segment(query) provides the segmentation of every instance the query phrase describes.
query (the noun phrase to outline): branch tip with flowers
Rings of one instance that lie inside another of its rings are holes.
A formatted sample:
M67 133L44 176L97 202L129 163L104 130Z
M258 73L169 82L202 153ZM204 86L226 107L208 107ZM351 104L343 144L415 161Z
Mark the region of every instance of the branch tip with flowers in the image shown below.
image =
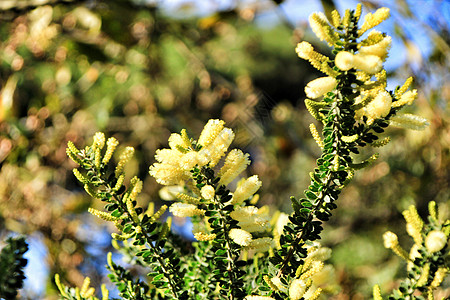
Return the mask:
M229 149L235 134L222 120L209 120L197 140L189 137L186 130L171 135L168 140L169 148L156 150L154 165L150 166L149 173L161 185L160 198L166 201L174 201L167 209L175 218L191 217L195 242L189 246L170 230L171 218L160 221L168 206L164 205L155 213L153 203L145 211L137 205L137 198L142 189L142 181L134 176L125 188L124 168L133 156L134 148L126 147L114 168L108 167L118 143L113 137L106 140L104 133L96 133L92 145L79 151L72 142L68 142L67 155L81 167L74 170L74 175L83 185L88 194L106 203L104 211L89 208L90 213L115 225L118 232L112 234L114 247L132 257L132 261L145 267L149 281L134 278L126 269L113 262L110 253L107 258L110 277L119 290L121 297L127 299L154 299L313 300L339 289L332 279L333 269L324 262L331 256L331 250L318 244L324 223L331 217L341 190L352 180L356 170L366 167L379 157L376 153L359 162L352 157L366 146L379 147L386 145L391 139L382 135L389 125L419 130L427 126L427 121L419 116L398 113L401 108L410 104L417 98L417 90L410 90L412 78L393 91L386 90L387 75L383 67L392 39L385 34L371 29L389 17L389 9L382 8L365 16L362 25L358 26L361 16L361 4L354 10L346 10L343 17L334 10L329 21L323 13L313 13L309 19L313 32L333 48L333 57L328 57L315 51L312 45L304 41L297 45L296 53L326 75L307 84L305 105L318 124L310 124L310 131L322 152L315 169L310 173L311 181L303 196L290 198L294 213L269 212L268 206L257 207L258 195L262 183L256 174L247 178L243 174L250 163L249 155L238 149ZM425 226L414 207L404 212L408 232L416 242L410 254L400 247L395 234L389 232L384 235L385 245L410 263L408 278L389 299L417 299L414 293L416 289L432 298L432 290L440 285L448 270L448 251L449 221L439 222L435 205L431 203L429 224ZM77 290L65 287L55 278L63 299L87 299L94 292L86 287ZM374 286L374 299L382 299L380 286Z

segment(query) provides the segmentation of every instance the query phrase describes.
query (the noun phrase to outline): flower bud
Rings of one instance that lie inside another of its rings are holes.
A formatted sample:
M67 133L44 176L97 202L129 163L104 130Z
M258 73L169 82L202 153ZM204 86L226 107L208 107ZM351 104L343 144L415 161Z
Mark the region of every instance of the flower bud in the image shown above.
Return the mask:
M318 78L308 83L306 87L305 88L305 92L308 97L314 99L319 97L331 91L335 88L337 84L337 80L335 78L328 76L329 77L324 77Z
M434 230L430 232L429 232L425 240L425 245L428 251L432 253L437 252L443 249L445 246L447 242L447 237L444 232L443 232L439 230Z

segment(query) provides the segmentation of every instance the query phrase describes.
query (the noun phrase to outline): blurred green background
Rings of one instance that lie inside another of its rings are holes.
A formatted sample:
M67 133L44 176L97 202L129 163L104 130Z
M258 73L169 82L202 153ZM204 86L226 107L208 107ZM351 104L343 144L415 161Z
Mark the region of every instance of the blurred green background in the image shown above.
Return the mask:
M275 1L173 1L113 0L67 1L1 0L0 5L0 242L12 233L25 234L31 246L27 274L29 278L20 296L25 299L57 298L52 278L58 272L67 284L80 286L85 275L91 277L93 286L108 282L103 265L111 248L108 233L113 229L86 213L89 205L101 210L102 204L88 198L70 171L75 166L65 155L66 142L70 140L80 147L90 142L96 130L116 137L123 147L131 144L138 152L126 171L130 176L136 174L144 180L144 190L138 203L145 208L151 200L159 207L158 185L148 174L148 168L154 161L155 150L166 146L170 133L186 128L192 136L197 136L208 119L221 118L237 133L234 145L251 154L252 162L248 174L258 174L263 182L260 202L290 214L289 196L302 194L320 151L310 136L308 126L314 120L304 108L304 85L321 74L295 55L295 45L302 40L310 41L319 52L329 55L331 51L311 33L306 16L315 11L354 8L357 2L345 0ZM380 159L372 166L358 173L351 185L344 190L331 221L326 224L322 242L333 249L332 261L341 290L331 299L369 299L372 284L380 283L385 293L394 287L405 273L404 263L383 247L381 236L385 230L395 231L406 249L413 244L405 232L401 211L415 203L421 215L427 216L427 201L436 200L443 214L449 216L449 177L450 120L448 102L450 94L449 74L450 56L449 39L450 5L448 1L363 1L364 14L384 5L391 8L392 18L378 29L393 36L393 48L386 65L393 88L412 75L420 97L409 110L429 119L431 125L421 133L392 128L386 133L394 140L380 151ZM436 296L449 297L450 291L448 280ZM372 153L361 153L361 160Z

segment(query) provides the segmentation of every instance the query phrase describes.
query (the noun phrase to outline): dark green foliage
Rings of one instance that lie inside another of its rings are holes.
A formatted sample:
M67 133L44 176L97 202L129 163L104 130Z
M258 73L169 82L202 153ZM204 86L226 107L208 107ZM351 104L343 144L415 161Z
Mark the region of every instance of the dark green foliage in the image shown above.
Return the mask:
M24 253L28 251L28 247L24 237L13 238L11 237L6 240L7 245L1 250L0 257L0 298L12 299L16 297L19 289L23 287L23 281L25 278L23 269L27 264L27 259L24 258Z

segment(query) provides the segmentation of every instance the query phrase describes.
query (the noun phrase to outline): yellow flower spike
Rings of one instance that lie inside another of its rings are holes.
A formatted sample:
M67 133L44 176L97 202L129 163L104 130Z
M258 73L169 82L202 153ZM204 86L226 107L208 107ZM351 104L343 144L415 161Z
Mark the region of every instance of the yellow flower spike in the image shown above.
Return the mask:
M122 154L121 154L119 162L116 167L115 171L115 175L117 179L123 172L123 169L126 163L131 159L134 154L134 149L135 148L127 146L129 147L126 147Z
M110 252L108 252L107 257L107 263L110 268L113 269L114 264L112 260L112 253Z
M80 290L77 286L75 289L75 295L77 300L82 300L81 297Z
M93 147L102 150L105 144L105 134L101 132L97 132L94 134L93 141Z
M198 144L203 145L201 146L205 147L212 143L219 135L224 128L225 122L222 120L214 119L210 119L204 127L203 131L202 131L198 140Z
M111 244L113 247L114 248L117 250L120 250L121 248L117 241L118 240L112 239L111 242Z
M326 74L330 76L335 76L339 74L328 65L329 58L326 56L319 53L315 51L313 47L310 43L304 41L299 43L298 43L295 50L298 56L303 59L309 61L313 67Z
M186 129L182 129L181 132L181 137L183 142L182 146L186 147L187 148L191 147L192 146L191 143L190 139L187 133Z
M229 237L237 244L241 246L248 246L252 240L252 234L244 230L234 228L229 231Z
M305 105L310 114L311 114L316 120L321 121L326 118L325 117L322 113L319 112L319 109L325 107L327 104L324 102L318 102L313 100L307 99L305 99Z
M233 194L232 198L229 202L229 204L239 204L249 198L258 191L262 184L257 175L254 175L246 179L242 179L242 180L238 182L236 189Z
M346 9L344 15L342 22L342 23L344 26L345 27L349 27L350 21L350 15L351 17L350 10L348 9Z
M438 213L437 206L435 201L430 201L428 204L428 209L430 217L435 221L439 220L438 219Z
M422 117L416 115L410 114L399 114L390 118L389 122L392 126L416 130L420 131L425 129L429 124L428 120Z
M392 251L400 257L407 261L409 260L408 255L404 249L400 247L398 243L398 239L396 234L389 231L388 231L383 234L383 236L384 244L385 248L391 249Z
M359 20L362 12L362 6L359 2L356 7L356 9L354 15L357 19L358 20Z
M106 143L107 148L106 149L105 155L103 157L102 162L103 164L107 164L110 160L111 159L114 152L119 143L114 137L109 137Z
M86 296L87 291L89 290L89 286L91 283L91 279L88 277L86 277L83 282L83 285L81 286L80 295L85 298L88 298L88 296Z
M80 151L79 151L71 141L70 140L67 144L66 153L69 158L76 163L80 165L84 164L80 157L78 155Z
M100 211L98 210L90 207L89 209L88 207L88 212L97 217L103 220L113 222L119 219L115 217L110 214L111 213Z
M205 147L202 147L198 153L198 164L201 166L205 165L209 163L209 167L214 167L220 160L224 156L235 136L234 132L229 128L224 128L212 142Z
M280 290L279 289L278 286L273 283L271 279L268 275L264 275L263 278L263 279L267 284L270 288L271 289L276 292Z
M199 241L210 241L215 239L216 238L216 234L208 234L204 232L195 232L194 234L194 238Z
M107 289L105 284L102 284L101 286L102 296L102 300L108 300L109 298L109 293L108 289Z
M123 175L122 173L117 179L117 181L115 185L112 190L115 192L116 192L122 187L125 177L124 173Z
M309 127L310 129L311 134L318 146L322 149L323 149L324 145L322 140L317 129L313 123L311 123Z
M253 196L249 202L249 204L254 205L256 205L258 202L260 198L259 194L257 194L253 195Z
M395 92L395 96L396 98L400 98L409 88L413 82L413 77L409 77L401 87Z
M196 198L183 193L178 193L176 194L176 198L177 198L183 202L190 204L200 204L201 202L201 198Z
M121 241L125 241L129 239L129 237L130 239L133 233L127 234L123 234L121 235L116 233L112 233L111 236L113 239Z
M249 154L245 153L238 149L232 149L228 154L226 158L223 166L220 170L218 175L220 178L219 184L227 185L231 182L241 173L245 170L250 163Z
M139 224L140 221L137 215L133 202L134 200L130 197L129 197L126 202L127 210L129 214L133 220L134 222Z
M417 98L417 91L415 88L414 90L408 91L401 94L401 96L399 96L398 100L392 103L392 107L401 107L407 105L411 105Z
M381 295L381 290L379 285L375 285L373 288L373 300L383 300L382 296Z
M316 289L312 295L307 298L304 299L308 300L315 300L319 298L323 290L320 287Z
M337 34L331 27L326 17L323 13L319 12L318 12L311 14L309 18L309 22L312 30L319 39L322 40L326 41L330 46L334 45L339 39L339 38Z
M341 19L339 12L337 10L333 10L331 13L332 21L333 26L336 28L340 25Z
M143 182L139 179L137 177L133 177L136 178L135 182L131 191L130 194L129 198L133 201L136 200L137 196L142 190L143 186Z
M67 293L65 292L64 285L62 285L60 281L60 277L58 273L56 273L54 279L55 277L55 284L56 284L61 295L61 296L66 297L68 297Z
M377 9L374 14L370 13L366 14L363 25L362 25L358 31L358 36L360 36L366 32L368 30L378 25L385 20L390 16L390 11L387 7L384 7Z
M420 216L419 216L415 206L411 205L408 209L402 212L402 213L407 224L406 229L407 229L407 233L413 238L415 243L419 245L422 243L422 234L421 234L423 227L424 223Z
M170 206L169 210L174 216L181 217L190 217L198 215L204 215L205 211L206 210L198 209L196 205L183 203L175 203Z
M152 223L157 221L164 213L167 209L167 205L162 205L158 211L151 216L150 221Z
M355 134L351 136L342 136L341 139L343 141L346 143L351 143L356 141L359 137L359 135L357 134Z
M390 137L386 137L386 138L372 142L371 145L373 147L381 147L386 145L391 141Z
M435 274L435 276L433 280L430 285L431 288L435 288L439 287L445 278L447 274L448 272L449 274L449 270L444 267L439 267Z
M313 80L306 85L305 90L307 97L315 99L320 97L327 93L332 91L336 88L337 82L336 78L329 76L325 77L321 77L314 80Z
M416 285L419 287L425 286L427 284L430 271L430 264L428 263L426 264L425 264L423 268L420 276L418 280Z
M305 280L309 278L323 269L324 265L325 264L321 261L314 261L311 263L311 267L307 271L302 274L301 273L300 279Z
M88 179L82 174L81 173L78 169L74 168L73 171L74 176L78 179L77 180L84 184L87 184L88 183Z
M154 213L154 209L155 205L154 202L150 202L148 205L147 209L145 213L146 216L147 214L150 218Z
M100 148L96 148L95 150L94 157L94 165L98 170L100 167L102 158L101 156L101 152Z
M305 293L307 289L307 285L305 281L301 279L294 279L291 283L289 289L289 299L292 300L298 300L302 298Z

